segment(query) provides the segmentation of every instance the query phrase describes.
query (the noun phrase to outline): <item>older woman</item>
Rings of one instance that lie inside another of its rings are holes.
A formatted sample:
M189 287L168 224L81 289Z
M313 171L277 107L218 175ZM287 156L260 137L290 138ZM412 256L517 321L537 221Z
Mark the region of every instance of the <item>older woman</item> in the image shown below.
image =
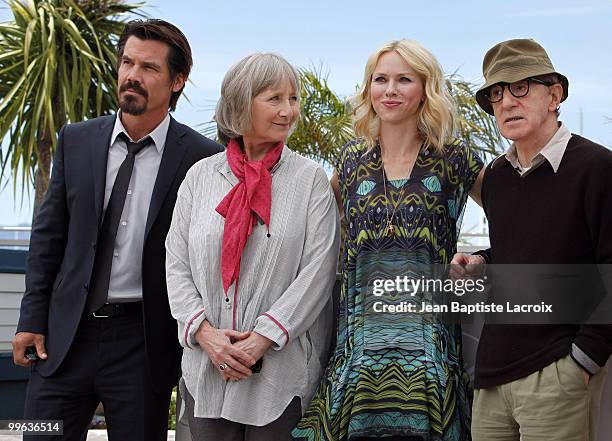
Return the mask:
M299 78L294 68L280 56L272 54L252 54L234 65L225 76L215 116L220 137L227 151L198 162L189 172L180 189L172 223L167 239L167 281L171 310L179 325L179 339L184 348L181 385L193 438L205 440L282 440L290 438L290 429L296 424L316 389L328 349L332 291L339 245L337 209L333 193L325 173L319 165L291 151L284 143L299 115Z
M344 148L333 180L345 219L346 230L343 263L343 276L337 345L322 383L308 410L293 434L296 439L333 441L375 439L394 440L461 441L470 440L470 390L462 363L460 328L416 313L395 314L380 312L373 303L377 300L393 302L372 292L372 278L383 280L411 274L416 275L430 264L448 264L455 253L461 217L468 193L479 201L481 161L473 152L454 139L454 104L446 86L442 69L431 53L414 41L401 40L386 44L368 59L362 89L355 98L354 127L359 138Z

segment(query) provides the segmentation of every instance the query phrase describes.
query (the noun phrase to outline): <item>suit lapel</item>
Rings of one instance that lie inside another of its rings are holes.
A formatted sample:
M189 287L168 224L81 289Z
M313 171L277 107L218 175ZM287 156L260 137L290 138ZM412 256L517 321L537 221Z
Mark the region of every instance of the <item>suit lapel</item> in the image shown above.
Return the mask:
M90 159L91 159L92 174L94 183L94 199L96 218L98 221L98 228L101 228L103 207L105 193L106 177L108 153L110 145L110 139L114 125L115 117L104 117L99 125L98 132L92 138Z
M145 241L151 228L158 215L162 205L175 178L178 169L186 152L186 148L182 142L182 138L185 133L183 128L171 117L171 119L161 162L155 183L147 217L145 233Z

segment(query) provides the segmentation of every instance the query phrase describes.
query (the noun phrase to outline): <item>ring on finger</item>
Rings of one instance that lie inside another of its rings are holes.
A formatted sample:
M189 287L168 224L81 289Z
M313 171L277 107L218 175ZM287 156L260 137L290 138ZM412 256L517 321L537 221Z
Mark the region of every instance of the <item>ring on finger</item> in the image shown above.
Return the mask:
M227 369L228 368L228 364L226 363L222 363L218 366L219 368L219 370L223 371Z

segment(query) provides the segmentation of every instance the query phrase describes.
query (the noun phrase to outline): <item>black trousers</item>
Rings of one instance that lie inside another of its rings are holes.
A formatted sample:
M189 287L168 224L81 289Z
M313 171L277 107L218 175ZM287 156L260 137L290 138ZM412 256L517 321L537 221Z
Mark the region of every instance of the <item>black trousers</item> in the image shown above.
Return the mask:
M88 426L99 403L103 403L109 441L167 440L167 421L171 389L160 395L152 390L146 360L143 322L140 314L113 318L95 319L84 319L81 323L69 352L59 368L51 377L41 377L34 367L27 389L24 419L63 419L63 436L24 436L24 440L36 441L51 440L81 441L86 439Z

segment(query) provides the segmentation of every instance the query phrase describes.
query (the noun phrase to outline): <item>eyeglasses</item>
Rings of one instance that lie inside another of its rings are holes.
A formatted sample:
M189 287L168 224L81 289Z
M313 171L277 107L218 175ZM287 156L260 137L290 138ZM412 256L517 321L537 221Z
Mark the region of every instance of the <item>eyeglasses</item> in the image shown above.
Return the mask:
M500 102L503 98L504 87L507 87L510 92L514 97L519 98L526 96L529 92L530 86L530 81L548 86L550 86L556 83L549 82L536 78L527 78L525 79L511 83L498 83L489 88L485 93L486 98L492 103Z

